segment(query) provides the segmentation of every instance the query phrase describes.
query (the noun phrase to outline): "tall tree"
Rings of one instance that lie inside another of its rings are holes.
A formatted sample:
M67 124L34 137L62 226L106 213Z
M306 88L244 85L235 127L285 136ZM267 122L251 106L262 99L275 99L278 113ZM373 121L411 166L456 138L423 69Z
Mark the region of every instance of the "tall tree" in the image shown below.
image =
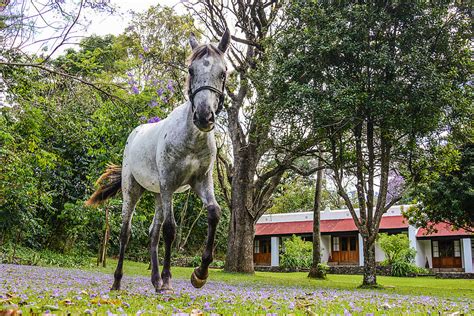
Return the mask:
M465 124L468 119L469 95L463 85L468 80L472 63L469 52L470 22L467 10L454 4L434 4L427 2L397 2L384 4L366 3L330 5L318 2L292 1L289 13L290 25L277 42L272 54L272 74L267 76L274 101L273 107L299 118L302 125L313 126L315 133L323 133L325 141L320 144L330 155L325 162L338 188L338 193L344 200L363 239L364 257L364 270L363 285L372 286L376 284L375 256L375 242L383 214L402 197L403 190L417 180L420 169L419 163L426 154L431 143L440 141L438 135L451 131L453 124ZM342 182L348 177L353 177L359 209L356 208Z
M320 268L321 258L321 242L320 219L320 214L322 207L322 199L323 169L319 169L317 173L316 179L314 200L313 213L313 255L311 268L308 276L312 278L322 278L325 277ZM322 167L322 161L320 158L318 161L318 167Z
M272 204L272 195L279 184L286 170L292 170L305 176L314 173L317 168L302 169L298 161L300 157L314 151L314 135L306 133L308 129L302 127L295 122L291 124L281 121L275 111L269 111L263 99L271 99L264 81L260 78L265 75L265 64L267 42L285 27L284 10L285 1L270 1L258 0L250 2L241 0L207 1L198 0L194 1L182 1L203 24L212 37L219 38L226 27L232 26L232 43L228 57L233 69L226 88L230 101L226 106L226 131L230 136L231 152L225 155L222 149L218 158L220 183L231 211L225 270L231 272L253 273L253 242L255 231L255 224ZM227 142L223 148L228 148Z

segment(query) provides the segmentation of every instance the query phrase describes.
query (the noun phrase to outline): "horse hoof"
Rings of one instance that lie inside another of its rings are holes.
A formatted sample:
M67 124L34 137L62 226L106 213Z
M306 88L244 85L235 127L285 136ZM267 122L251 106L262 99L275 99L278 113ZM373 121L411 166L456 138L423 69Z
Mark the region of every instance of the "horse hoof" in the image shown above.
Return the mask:
M207 278L205 279L201 279L196 276L195 272L194 270L191 276L191 283L195 288L199 288L203 287L207 280Z
M157 293L161 294L168 295L174 294L174 290L171 288L162 289L164 288L157 290Z
M120 286L118 286L114 284L111 288L110 290L113 291L119 291L120 290Z

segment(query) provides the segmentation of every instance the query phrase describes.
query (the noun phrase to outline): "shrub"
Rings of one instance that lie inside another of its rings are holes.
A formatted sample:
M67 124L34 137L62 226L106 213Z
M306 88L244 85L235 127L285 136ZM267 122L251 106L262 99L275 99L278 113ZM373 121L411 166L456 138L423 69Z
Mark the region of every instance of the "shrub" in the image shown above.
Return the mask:
M312 243L304 241L299 237L294 235L292 237L284 242L284 247L285 251L281 256L281 261L280 263L283 268L290 269L310 268L312 261Z
M89 266L91 265L90 254L75 253L67 254L62 254L48 250L35 250L17 245L5 244L0 249L0 263L6 263L26 265L52 266L69 267L75 268Z
M210 266L216 268L223 268L225 264L224 261L218 260L216 260L212 262Z
M190 263L192 267L196 267L200 266L202 259L200 255L197 255L193 257Z
M380 246L385 253L386 259L383 264L391 267L391 275L400 277L405 276L413 276L419 274L427 274L427 270L422 268L417 267L414 263L414 261L416 254L416 250L410 247L408 236L404 234L388 235L384 233L378 235L378 241Z

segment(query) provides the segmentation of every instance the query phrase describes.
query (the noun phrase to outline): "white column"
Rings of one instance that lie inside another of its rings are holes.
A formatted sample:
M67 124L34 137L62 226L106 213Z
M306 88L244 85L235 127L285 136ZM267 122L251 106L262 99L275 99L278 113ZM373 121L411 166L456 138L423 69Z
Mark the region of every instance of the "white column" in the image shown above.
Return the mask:
M359 266L364 266L364 254L363 243L363 239L360 233L358 233L359 252Z
M271 266L279 266L279 237L271 237Z
M416 239L417 228L409 224L408 229L408 233L409 243L410 247L416 250L415 264L420 267L424 267L424 263L423 252L421 248Z
M462 248L464 264L464 271L467 273L473 273L473 264L472 259L473 261L472 253L471 238L463 238L462 241Z

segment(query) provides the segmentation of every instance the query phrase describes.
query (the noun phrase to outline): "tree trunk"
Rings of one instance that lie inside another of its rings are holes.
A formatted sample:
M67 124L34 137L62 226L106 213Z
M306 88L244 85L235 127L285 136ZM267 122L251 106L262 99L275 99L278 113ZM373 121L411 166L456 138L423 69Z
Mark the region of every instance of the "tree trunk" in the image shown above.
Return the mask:
M104 233L102 241L100 245L99 246L99 251L97 263L97 266L103 265L103 267L106 267L106 252L108 240L110 236L110 234L109 229L110 231L109 222L109 213L108 206L106 206L105 209L105 222Z
M225 271L230 272L254 273L253 254L253 245L255 232L254 219L248 207L250 198L250 183L245 175L247 167L246 163L240 163L235 167L236 173L233 179L232 184L231 215L231 220L229 226L228 246L227 251L225 267Z
M230 272L254 273L253 254L253 243L255 231L254 230L254 224L253 220L249 215L247 211L233 208L231 218L229 233L228 246L225 265L225 271Z
M371 287L377 285L376 276L376 272L375 249L375 242L369 240L372 238L363 237L364 259L364 270L363 281L362 286L366 286Z
M107 246L107 245L110 235L109 216L109 209L106 205L105 211L106 213L106 217L104 240L102 251L102 262L104 269L106 266Z
M317 172L315 192L315 197L313 209L313 256L312 265L308 275L308 277L313 278L323 278L326 276L324 274L318 266L321 262L321 245L320 222L320 214L322 205L321 201L322 185L323 170L322 169ZM322 167L322 162L320 158L318 161L318 167Z

